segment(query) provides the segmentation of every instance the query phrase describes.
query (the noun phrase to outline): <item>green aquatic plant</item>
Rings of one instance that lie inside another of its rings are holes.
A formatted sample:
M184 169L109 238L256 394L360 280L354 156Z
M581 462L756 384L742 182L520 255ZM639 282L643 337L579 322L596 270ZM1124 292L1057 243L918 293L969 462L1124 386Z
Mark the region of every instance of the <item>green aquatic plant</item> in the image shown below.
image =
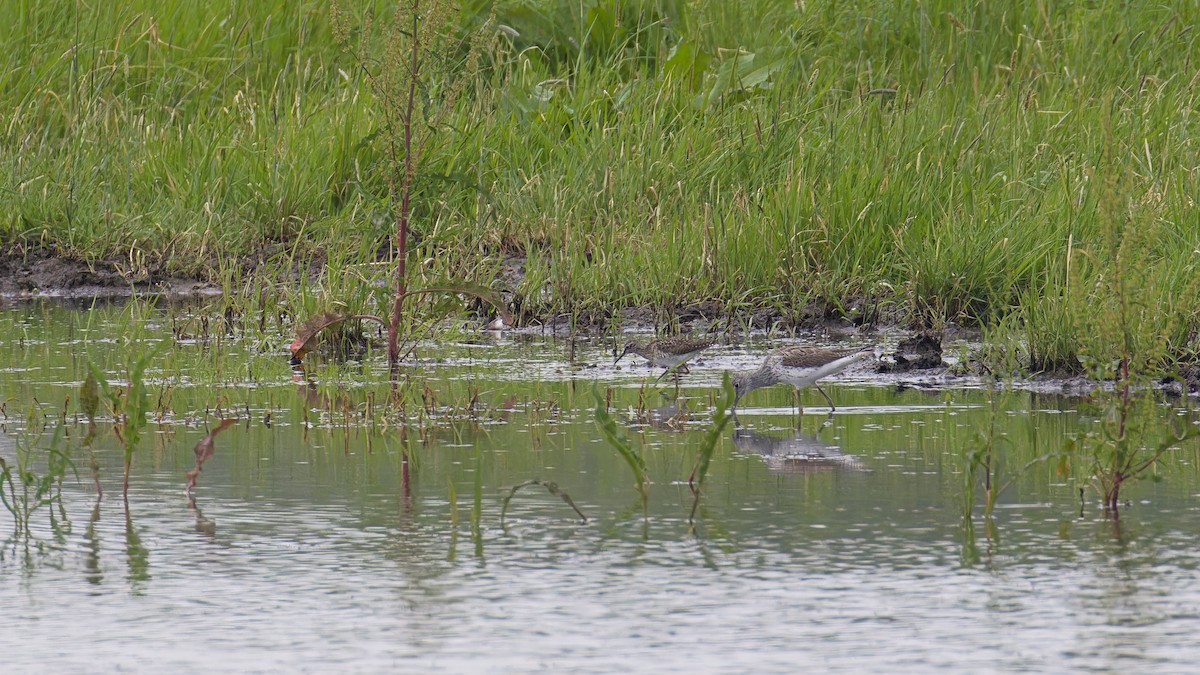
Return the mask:
M114 432L122 444L124 469L123 474L123 497L128 500L129 476L134 454L148 421L148 415L151 410L145 378L145 370L156 351L150 350L128 365L126 371L127 383L123 389L113 387L94 363L89 362L90 373L95 380L99 390L108 400L115 419Z
M99 462L92 444L96 435L95 417L99 406L99 382L94 372L90 368L80 390L80 405L88 420L88 430L82 444L88 449L89 457L89 464L94 484L96 488L98 498L103 498L103 491L99 476Z
M1080 358L1090 377L1114 382L1112 391L1099 394L1100 429L1069 441L1066 453L1072 456L1082 455L1092 482L1100 495L1105 513L1114 518L1119 517L1120 491L1127 482L1143 475L1169 451L1200 433L1173 415L1167 428L1151 421L1157 396L1150 384L1161 377L1181 336L1188 331L1183 305L1200 292L1200 272L1193 263L1181 269L1165 260L1162 254L1163 240L1170 240L1169 233L1148 207L1148 197L1135 193L1131 171L1120 158L1123 154L1109 122L1102 126L1108 172L1101 175L1097 211L1101 231L1099 241L1091 247L1079 247L1072 265L1079 277L1070 280L1075 294L1074 323L1081 338Z
M450 529L450 540L448 544L447 556L449 561L454 561L457 553L457 542L459 534L458 528L459 524L459 518L457 498L457 491L452 477L447 474L447 499L449 511Z
M30 519L36 510L61 501L62 483L68 471L73 471L74 467L65 438L64 423L55 424L48 446L40 446L46 426L34 417L35 413L32 408L23 432L15 437L14 466L0 456L0 501L13 517L17 536L27 537L30 533Z
M723 437L724 430L733 415L730 410L734 403L736 396L729 371L725 371L722 381L722 397L715 407L711 424L702 441L696 463L688 481L694 495L693 503L689 518L694 520L712 457L718 444Z
M703 488L710 463L716 447L723 436L724 429L733 416L730 410L734 403L736 396L729 371L725 371L722 378L721 393L722 398L715 405L711 424L705 435L700 447L696 463L690 476L688 482L694 493L698 493Z
M457 35L452 22L458 6L449 0L406 0L398 4L391 21L384 22L380 50L376 52L373 18L369 14L355 28L348 13L334 5L332 20L335 34L342 47L353 55L367 82L383 123L377 133L385 148L387 197L394 219L394 287L387 325L387 358L394 377L400 360L400 333L404 300L409 297L408 258L416 182L421 167L428 159L427 146L438 136L467 84L477 77L480 56L487 45L492 22L490 18L464 40Z
M625 435L621 433L608 410L607 400L600 393L598 383L593 383L592 392L596 405L594 412L594 419L604 438L623 458L633 474L635 482L635 487L639 495L644 516L648 516L649 480L647 465L641 453L631 445Z
M1165 426L1156 412L1160 404L1153 392L1135 392L1123 385L1116 394L1105 394L1099 404L1097 429L1066 441L1064 458L1082 460L1088 477L1099 495L1106 515L1115 519L1119 517L1121 491L1130 481L1147 477L1157 480L1160 474L1151 471L1170 451L1178 449L1190 440L1200 437L1200 431L1187 422L1191 415L1170 415Z
M475 459L475 467L473 483L473 497L470 515L470 530L476 556L482 560L484 549L482 521L483 508L482 504L483 494L483 458L481 446L476 446Z
M1028 459L1018 467L1011 467L1006 460L1015 453L1011 440L997 431L997 423L1004 411L1013 409L1010 393L1001 394L996 388L989 390L988 402L989 408L986 424L974 430L968 442L963 446L961 455L963 484L962 493L962 515L965 525L970 523L976 504L976 491L981 486L983 490L983 516L989 520L988 524L989 538L995 534L990 520L995 509L999 495L1020 477L1026 475L1034 466L1045 463L1060 456L1053 452L1043 453Z
M996 421L1000 410L1007 410L1008 406L1000 402L995 389L989 389L989 412L986 428L975 430L970 443L966 445L962 457L963 469L962 516L965 524L969 524L975 509L977 489L981 481L984 492L984 514L987 519L991 517L1000 489L998 482L1000 469L999 444L1009 444L1008 439L996 435Z

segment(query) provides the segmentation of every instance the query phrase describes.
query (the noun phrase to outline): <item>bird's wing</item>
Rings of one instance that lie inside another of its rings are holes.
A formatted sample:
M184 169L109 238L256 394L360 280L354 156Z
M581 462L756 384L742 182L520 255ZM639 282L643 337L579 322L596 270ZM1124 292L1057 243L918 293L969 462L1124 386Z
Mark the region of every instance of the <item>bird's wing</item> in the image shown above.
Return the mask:
M715 344L715 340L707 339L682 339L678 340L663 340L659 347L661 350L673 353L684 354L702 350Z
M772 354L782 366L793 367L808 367L815 368L860 351L859 349L852 349L838 350L820 347L785 347L777 350Z

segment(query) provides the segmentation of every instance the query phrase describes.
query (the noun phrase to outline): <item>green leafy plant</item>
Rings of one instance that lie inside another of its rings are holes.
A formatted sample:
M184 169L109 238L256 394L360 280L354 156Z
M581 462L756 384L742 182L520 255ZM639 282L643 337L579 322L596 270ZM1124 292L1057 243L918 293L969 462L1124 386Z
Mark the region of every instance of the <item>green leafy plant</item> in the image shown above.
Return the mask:
M694 98L693 105L699 109L707 109L729 100L741 100L757 91L769 88L771 74L787 65L783 57L762 55L738 49L732 51L721 64L704 91ZM691 69L706 65L706 61L697 56L692 56L690 68L687 63L681 64L685 73Z
M64 443L64 425L58 424L54 428L48 447L39 448L42 430L17 436L15 446L15 466L9 464L4 458L0 456L0 500L13 517L17 536L30 536L30 520L34 512L61 499L62 482L68 470L73 470L74 466ZM28 424L26 429L36 428L36 424ZM44 458L40 456L39 449L45 450Z
M735 392L731 379L729 371L725 371L722 382L722 396L715 408L711 425L705 435L698 453L697 461L689 478L688 482L694 494L694 499L691 511L690 518L694 520L709 466L717 445L722 438L726 426L733 416L729 411L735 401Z
M1098 247L1078 249L1078 259L1072 263L1083 279L1073 279L1075 322L1082 342L1079 356L1092 378L1113 380L1113 392L1100 394L1100 430L1083 435L1067 445L1068 455L1082 454L1089 475L1101 498L1106 514L1117 519L1121 488L1130 480L1142 476L1170 450L1200 433L1172 416L1169 429L1150 422L1157 397L1150 382L1161 375L1169 359L1170 343L1184 318L1176 306L1181 289L1175 269L1163 259L1158 247L1164 236L1160 222L1144 216L1144 200L1133 197L1126 168L1117 167L1102 181L1098 212L1102 233ZM1119 151L1108 124L1103 129L1110 158ZM1193 297L1196 293L1196 271L1192 270L1182 292Z
M1134 393L1122 386L1121 390L1106 397L1100 404L1099 428L1067 442L1066 457L1081 456L1092 484L1100 496L1105 514L1115 519L1119 517L1121 489L1130 481L1148 476L1156 478L1157 474L1149 471L1169 452L1176 449L1189 440L1200 437L1200 432L1187 423L1184 416L1171 415L1165 428L1155 411L1158 405L1152 393Z
M108 399L115 419L114 431L123 446L123 497L128 500L129 476L134 454L148 421L148 415L151 411L147 387L145 381L145 370L155 352L152 350L145 353L126 368L127 386L123 389L112 387L98 367L93 363L89 363L91 375L95 380L100 392Z
M619 453L629 467L634 477L635 487L640 497L644 517L648 516L649 480L646 462L640 452L631 445L625 435L620 431L608 410L607 402L604 396L600 393L598 383L593 383L592 391L596 404L594 415L594 419L602 434L610 445Z
M349 15L335 7L333 15L334 29L342 46L353 54L369 84L381 117L380 139L386 149L388 198L394 217L394 288L387 326L387 357L394 376L400 359L400 334L403 303L409 295L408 262L409 232L413 216L415 180L429 144L442 129L448 114L453 110L466 84L477 75L479 58L491 27L490 19L465 41L456 36L452 20L458 3L447 0L406 0L399 4L392 20L384 25L379 58L373 51L373 22L369 15L361 24L357 41L353 42Z

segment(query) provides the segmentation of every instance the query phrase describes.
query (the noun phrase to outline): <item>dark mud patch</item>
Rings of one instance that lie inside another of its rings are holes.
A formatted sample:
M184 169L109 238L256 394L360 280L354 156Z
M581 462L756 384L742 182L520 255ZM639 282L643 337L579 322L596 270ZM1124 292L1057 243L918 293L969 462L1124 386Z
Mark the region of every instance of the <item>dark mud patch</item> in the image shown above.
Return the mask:
M1175 391L1181 393L1185 392L1190 393L1200 393L1200 364L1193 364L1183 367L1177 377L1170 377L1164 378L1161 382L1162 386L1170 391Z
M897 373L940 368L944 366L941 336L929 333L918 333L900 341L890 363L881 364L881 372L892 372Z
M15 298L105 298L145 295L195 296L220 294L220 289L212 284L196 280L167 277L138 278L122 273L116 262L102 261L91 263L44 248L25 250L11 250L0 252L0 297Z

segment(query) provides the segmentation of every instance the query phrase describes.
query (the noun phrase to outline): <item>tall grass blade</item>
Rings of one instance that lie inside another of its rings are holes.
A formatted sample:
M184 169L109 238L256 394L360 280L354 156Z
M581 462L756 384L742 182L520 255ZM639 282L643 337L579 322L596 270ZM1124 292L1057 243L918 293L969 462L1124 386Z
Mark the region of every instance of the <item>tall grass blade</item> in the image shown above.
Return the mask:
M722 397L715 410L711 426L705 435L692 474L689 478L689 485L695 494L689 519L694 520L709 467L717 445L723 437L724 430L733 415L729 411L734 402L735 394L729 371L725 371L722 381Z
M630 468L634 476L636 489L640 495L644 516L648 516L648 492L649 482L647 466L640 452L633 448L618 428L607 409L605 399L600 393L598 383L593 383L592 391L596 404L594 416L597 425L610 445L615 448Z

